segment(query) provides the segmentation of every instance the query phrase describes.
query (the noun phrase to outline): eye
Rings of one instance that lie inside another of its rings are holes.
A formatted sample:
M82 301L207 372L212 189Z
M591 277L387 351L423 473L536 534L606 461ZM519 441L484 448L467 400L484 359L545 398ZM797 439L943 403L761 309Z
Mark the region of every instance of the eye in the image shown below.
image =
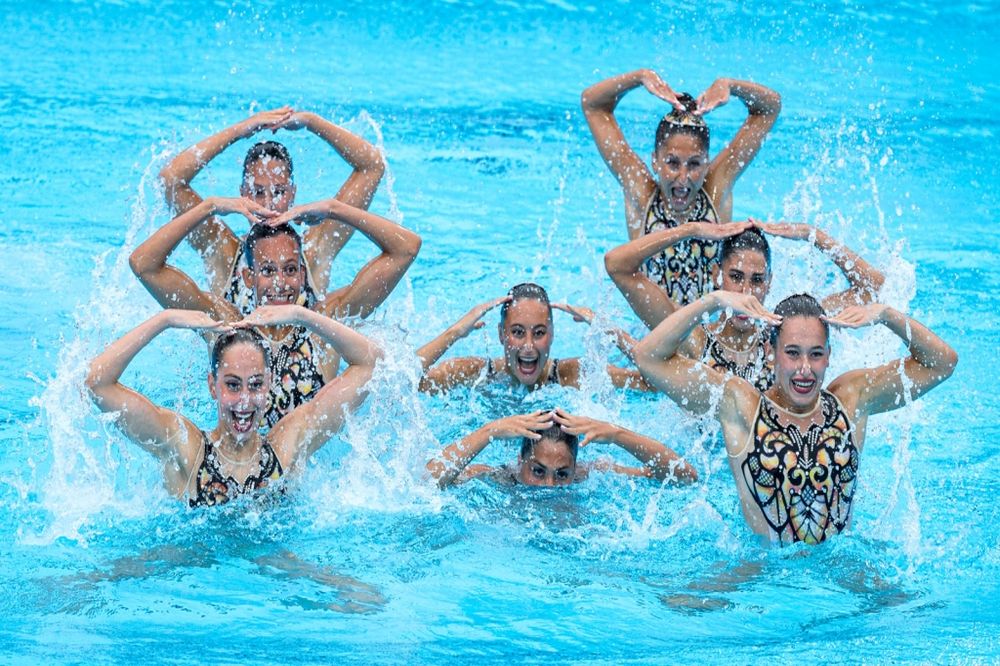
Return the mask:
M274 275L276 271L274 267L269 265L265 265L260 267L260 273L262 276L269 277Z
M298 264L294 264L286 267L284 271L286 275L293 276L299 273L300 268Z
M764 276L760 275L754 275L752 279L752 283L760 285L765 283L765 280Z
M545 478L545 469L540 466L533 466L531 471L533 476L536 478Z
M811 353L811 357L814 359L820 359L824 357L825 353L822 351L817 350Z
M730 273L730 279L735 282L742 282L744 278L743 273L736 271Z
M534 335L536 338L540 338L544 337L547 333L547 329L543 327L539 327L541 328L536 328L534 331Z
M570 477L569 470L561 469L556 472L556 477L561 480L565 480Z
M523 337L525 334L525 329L519 326L516 326L511 328L511 335L515 337Z
M250 380L249 387L251 391L256 392L260 392L264 387L263 381L259 380Z
M240 382L233 380L229 380L225 382L225 385L228 390L236 392L240 389Z
M800 351L792 349L794 350L786 350L786 355L791 358L796 358L799 356L799 352Z
M675 157L670 157L665 161L668 166L676 168L680 165L680 160Z

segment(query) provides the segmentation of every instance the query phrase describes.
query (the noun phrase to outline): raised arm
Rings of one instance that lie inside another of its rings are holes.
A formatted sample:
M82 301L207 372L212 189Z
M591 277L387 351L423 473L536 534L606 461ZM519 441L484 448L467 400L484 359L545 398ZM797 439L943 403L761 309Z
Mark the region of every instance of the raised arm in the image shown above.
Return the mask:
M188 437L189 433L198 431L187 419L168 409L153 404L147 397L120 383L120 378L134 357L158 335L169 328L183 328L204 331L221 329L221 324L202 312L179 310L163 310L111 344L92 361L85 383L94 402L102 412L116 412L116 423L130 440L165 463L181 453L182 459L190 459L188 448L189 438L201 443L196 437ZM184 490L182 484L178 492Z
M636 346L636 364L647 381L683 408L695 414L717 414L719 394L728 379L725 375L700 362L677 354L679 347L706 315L728 307L738 314L744 314L776 324L780 319L764 309L753 295L721 291L714 291L679 309L659 325Z
M736 222L725 224L692 222L639 237L613 249L605 255L605 265L608 273L633 310L648 328L652 329L678 308L661 287L648 278L641 270L642 264L652 256L685 240L696 238L708 240L720 240L741 233L751 226L749 222Z
M257 113L203 140L183 151L159 172L163 184L167 203L176 214L187 212L202 202L202 198L193 188L191 183L204 167L235 142L249 137L265 129L274 130L293 115L291 107L287 107ZM225 281L229 279L228 271L240 249L239 239L219 218L211 217L188 237L190 243L202 257L206 270L213 284L213 292L223 293Z
M330 218L344 223L360 231L382 250L381 254L370 261L359 271L352 283L327 295L317 309L331 317L342 318L352 316L366 317L374 311L394 289L418 254L421 244L420 236L387 219L370 212L351 206L334 198L294 208L269 223L300 222L307 224L315 224Z
M550 410L541 410L530 414L511 416L493 421L448 446L426 464L426 468L437 482L439 487L443 488L460 483L475 475L462 474L472 460L482 452L489 444L498 439L509 439L526 437L535 440L541 439L538 432L553 426ZM484 466L476 471L480 473L492 470Z
M582 437L579 446L584 447L591 443L609 443L617 445L643 463L643 467L639 468L613 464L609 468L616 472L633 476L640 476L686 484L697 481L697 472L673 451L660 442L622 427L592 418L570 414L558 409L554 413L554 419L565 432Z
M837 312L851 305L864 305L872 302L877 296L884 283L883 274L844 244L836 240L823 230L805 223L766 223L753 220L754 226L768 234L795 240L806 240L810 242L834 263L848 280L849 286L847 290L825 297L822 301L822 305L827 312Z
M367 397L365 386L371 378L377 361L383 357L382 349L369 339L345 325L321 314L298 305L260 306L238 325L259 327L289 325L304 326L332 347L350 365L345 371L324 385L311 400L297 407L279 420L269 433L268 438L286 471L301 465L341 429L347 412L356 410Z
M315 113L300 111L292 114L279 125L279 129L292 130L305 129L330 145L352 168L351 174L338 191L335 198L351 206L361 209L368 209L386 168L381 153L369 142ZM314 286L319 294L326 293L328 289L331 263L353 234L355 227L332 218L307 229L304 235L304 256L309 266Z
M829 324L840 327L855 328L877 324L883 324L905 342L910 354L906 357L876 368L851 371L839 377L830 384L830 390L839 396L857 396L857 410L860 415L876 414L900 408L923 395L952 375L958 361L957 352L929 329L910 317L886 305L876 303L863 306L850 306L836 316L827 318Z
M743 102L747 109L748 115L732 141L713 159L706 182L706 186L718 208L722 219L730 219L732 206L732 188L735 182L757 155L766 136L773 126L781 109L781 99L778 93L760 84L728 78L718 78L698 99L698 113L706 114L728 102L731 96L735 96Z
M166 263L169 256L182 240L201 224L213 216L234 213L244 214L252 223L275 215L249 199L235 198L231 199L211 197L176 217L158 230L148 239L135 249L130 257L130 266L140 281L164 308L181 308L208 312L221 319L230 319L235 310L217 295L201 290L193 280L182 271Z
M615 109L623 96L633 89L643 86L652 94L679 109L680 104L674 92L653 70L641 69L604 80L584 90L581 99L583 111L598 149L605 162L624 190L630 239L641 234L641 210L657 186L654 178L646 164L628 144L614 114Z

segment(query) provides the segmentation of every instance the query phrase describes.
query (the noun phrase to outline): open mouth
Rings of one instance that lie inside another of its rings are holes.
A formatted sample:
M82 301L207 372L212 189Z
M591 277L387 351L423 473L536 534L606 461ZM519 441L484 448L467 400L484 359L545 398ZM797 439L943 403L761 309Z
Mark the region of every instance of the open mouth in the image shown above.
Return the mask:
M537 371L539 364L539 357L527 358L521 356L517 356L517 368L520 375L526 378L534 376Z
M233 428L236 432L241 434L248 433L254 428L255 420L256 410L251 410L247 411L241 410L231 410Z
M686 203L691 193L691 188L687 187L672 187L670 190L670 198L676 203L682 204Z
M812 392L816 384L815 379L792 379L791 384L792 390L801 395L807 395Z
M263 304L272 305L282 305L293 304L295 301L295 296L291 293L284 293L280 294L265 294L263 299Z

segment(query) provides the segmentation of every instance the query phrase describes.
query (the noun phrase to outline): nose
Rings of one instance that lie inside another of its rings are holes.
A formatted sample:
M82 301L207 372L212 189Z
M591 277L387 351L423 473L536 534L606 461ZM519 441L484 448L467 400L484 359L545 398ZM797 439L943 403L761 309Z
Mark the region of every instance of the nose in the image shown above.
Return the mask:
M555 485L554 481L554 477L550 475L548 475L545 480L544 486L548 487L552 487Z

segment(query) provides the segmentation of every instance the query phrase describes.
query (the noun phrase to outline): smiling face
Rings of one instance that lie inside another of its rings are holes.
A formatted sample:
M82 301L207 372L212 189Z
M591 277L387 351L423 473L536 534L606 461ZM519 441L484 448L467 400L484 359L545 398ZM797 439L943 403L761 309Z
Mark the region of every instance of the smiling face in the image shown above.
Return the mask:
M225 349L215 374L209 373L208 382L211 395L218 402L218 421L238 442L247 440L256 430L263 418L268 399L270 377L263 352L257 347L247 342L237 342Z
M767 296L770 283L770 273L765 256L761 253L754 250L744 249L734 251L728 254L721 264L720 269L720 288L726 291L754 295L762 304ZM751 318L745 315L738 315L731 318L734 327L741 331L748 331L754 328L755 324Z
M285 234L258 239L253 246L253 267L243 269L244 283L253 290L257 306L268 304L272 305L293 304L297 302L305 281L304 268L299 244L296 238Z
M671 211L677 213L684 212L691 207L708 174L710 164L706 147L701 139L689 133L678 132L672 134L655 150L652 163L664 200Z
M246 172L241 190L241 196L252 199L260 205L270 210L280 213L286 212L291 206L294 200L295 192L295 186L292 181L288 163L281 159L270 155L263 155L253 163Z
M576 459L567 443L551 439L541 439L533 445L527 456L519 456L517 476L519 482L529 486L565 486L573 482L576 472Z
M778 393L779 403L795 412L808 412L815 405L829 364L830 354L827 330L822 321L814 316L793 316L785 318L781 325L774 351L775 389Z
M508 373L523 385L532 386L539 382L548 360L553 337L551 315L548 305L536 299L522 299L512 302L507 310L506 317L501 323L499 330L500 340L504 347Z

